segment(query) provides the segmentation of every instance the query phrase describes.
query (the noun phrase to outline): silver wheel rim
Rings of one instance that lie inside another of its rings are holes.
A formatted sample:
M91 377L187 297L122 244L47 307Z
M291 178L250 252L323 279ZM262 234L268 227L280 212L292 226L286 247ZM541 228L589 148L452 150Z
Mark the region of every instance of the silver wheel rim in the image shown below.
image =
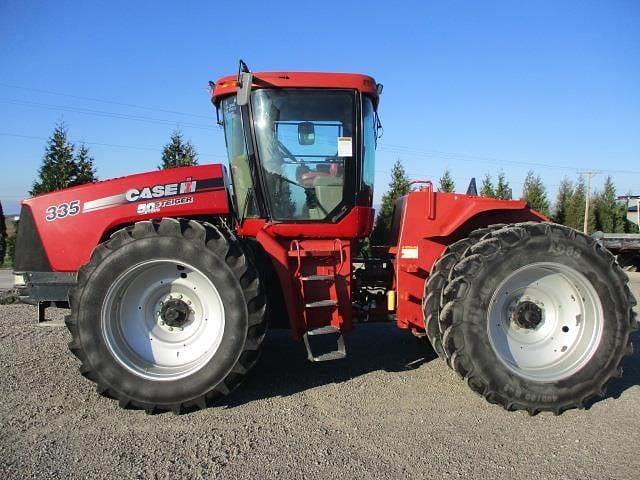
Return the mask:
M129 268L116 279L107 291L101 314L101 327L104 340L113 357L128 370L141 377L152 380L176 380L193 374L209 362L218 349L222 340L225 322L225 310L218 291L209 278L196 268L183 262L170 259L158 259L142 262ZM174 313L166 311L169 304L179 306L181 315L178 319Z
M569 377L581 369L592 357L599 345L603 327L603 311L601 301L591 282L583 275L572 268L558 263L542 262L528 265L513 272L499 285L492 297L488 311L488 336L493 350L504 365L518 375L534 381L553 382Z

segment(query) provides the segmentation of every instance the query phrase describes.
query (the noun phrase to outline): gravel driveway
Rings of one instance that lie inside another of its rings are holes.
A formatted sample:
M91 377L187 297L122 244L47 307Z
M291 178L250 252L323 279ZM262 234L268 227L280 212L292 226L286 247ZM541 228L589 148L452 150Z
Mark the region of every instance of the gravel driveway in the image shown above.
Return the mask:
M627 363L624 377L611 385L609 398L598 402L586 411L570 411L557 418L547 413L533 417L521 412L509 413L475 396L430 350L408 334L386 324L363 325L348 337L349 358L342 361L317 365L306 362L302 345L291 340L288 331L270 331L261 362L247 381L221 406L182 416L170 414L147 416L144 412L120 410L114 402L97 396L92 385L77 373L78 362L65 349L70 336L63 327L35 325L35 309L27 305L0 306L0 478L382 478L496 478L575 479L640 478L637 446L640 436L640 354L634 354ZM58 324L64 312L51 310Z

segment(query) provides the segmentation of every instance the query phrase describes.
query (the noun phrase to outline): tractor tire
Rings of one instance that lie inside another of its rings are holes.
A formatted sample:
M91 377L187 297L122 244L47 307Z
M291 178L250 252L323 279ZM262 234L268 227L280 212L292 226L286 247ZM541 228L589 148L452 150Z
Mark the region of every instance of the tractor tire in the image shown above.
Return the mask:
M440 330L440 313L442 306L442 294L449 281L450 274L454 266L460 259L468 248L479 241L489 233L504 226L501 223L472 231L468 236L448 246L433 266L425 286L422 303L426 335L438 357L447 360L442 344L442 334Z
M549 223L521 223L492 232L467 250L452 272L452 278L444 292L447 302L440 315L445 328L442 343L452 367L476 393L508 410L527 410L532 416L544 410L559 414L571 408L584 408L592 398L604 395L606 385L612 378L621 376L623 358L632 352L630 335L638 326L632 309L636 302L628 286L628 279L611 254L593 239L569 228Z
M76 286L70 294L71 312L64 321L73 336L68 348L81 362L80 373L95 383L100 394L117 400L122 408L142 408L148 413L167 411L180 413L210 406L237 386L257 361L266 330L265 301L258 273L237 239L226 228L190 220L165 218L161 220L142 221L118 231L95 249L89 262L79 269Z

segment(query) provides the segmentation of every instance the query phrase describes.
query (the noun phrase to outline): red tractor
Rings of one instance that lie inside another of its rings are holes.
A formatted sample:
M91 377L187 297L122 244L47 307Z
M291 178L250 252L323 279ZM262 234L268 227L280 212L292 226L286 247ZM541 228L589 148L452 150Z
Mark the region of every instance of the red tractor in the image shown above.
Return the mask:
M81 361L80 372L97 385L98 393L117 399L121 407L180 412L210 405L238 386L257 361L268 325L288 324L295 338L303 340L310 361L338 360L347 354L342 334L351 330L355 315L372 306L366 288L376 282L378 307L386 304L398 327L428 337L438 355L482 397L507 409L556 412L584 405L620 373L623 357L631 352L630 336L636 325L628 279L611 254L594 240L574 230L551 223L523 201L497 200L466 194L436 192L429 181L397 201L390 237L377 259L353 260L360 241L372 232L374 159L379 126L377 111L382 87L369 76L356 74L276 72L251 73L242 62L237 76L224 77L212 85L212 101L224 130L230 170L219 164L156 171L74 187L23 201L14 270L22 277L22 299L43 308L53 305L70 307L66 323L72 335L70 350ZM317 352L319 334L335 336L335 348Z

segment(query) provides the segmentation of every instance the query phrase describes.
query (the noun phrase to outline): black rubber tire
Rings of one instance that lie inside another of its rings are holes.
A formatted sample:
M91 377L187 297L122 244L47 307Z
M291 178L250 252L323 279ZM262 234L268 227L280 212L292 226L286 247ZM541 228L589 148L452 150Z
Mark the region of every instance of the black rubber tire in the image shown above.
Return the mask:
M467 250L460 261L453 268L452 279L445 290L444 297L447 302L440 315L443 325L447 325L442 339L443 348L450 359L452 368L462 377L472 390L492 403L498 404L508 410L527 410L531 416L545 410L559 414L571 408L584 408L592 398L605 395L605 386L612 378L621 376L623 358L632 353L631 334L637 327L633 306L636 302L628 286L628 278L615 261L614 256L592 238L569 228L550 223L523 223L506 227L493 232ZM499 360L490 343L487 333L487 310L492 294L503 279L518 268L535 262L558 262L575 269L591 281L601 300L605 320L599 345L587 364L568 378L553 382L539 382L524 378L511 371Z
M430 342L433 349L441 359L448 360L442 345L442 333L440 329L440 313L442 306L442 294L449 281L450 274L454 266L460 259L468 248L479 241L492 231L503 227L502 223L472 231L468 236L449 245L434 264L425 285L422 304L426 335Z
M237 239L225 227L190 220L165 218L161 220L144 221L117 231L105 242L96 247L89 262L79 270L77 286L70 293L71 311L65 322L73 338L68 347L81 362L80 373L97 384L97 391L102 395L116 399L122 408L142 408L148 413L167 411L180 413L210 406L237 386L257 361L266 331L265 301L258 273ZM154 381L138 376L123 367L110 353L102 336L100 314L106 291L115 277L131 265L149 259L165 257L184 261L196 267L212 281L221 297L225 307L225 319L224 332L220 346L210 361L196 372L180 380Z

